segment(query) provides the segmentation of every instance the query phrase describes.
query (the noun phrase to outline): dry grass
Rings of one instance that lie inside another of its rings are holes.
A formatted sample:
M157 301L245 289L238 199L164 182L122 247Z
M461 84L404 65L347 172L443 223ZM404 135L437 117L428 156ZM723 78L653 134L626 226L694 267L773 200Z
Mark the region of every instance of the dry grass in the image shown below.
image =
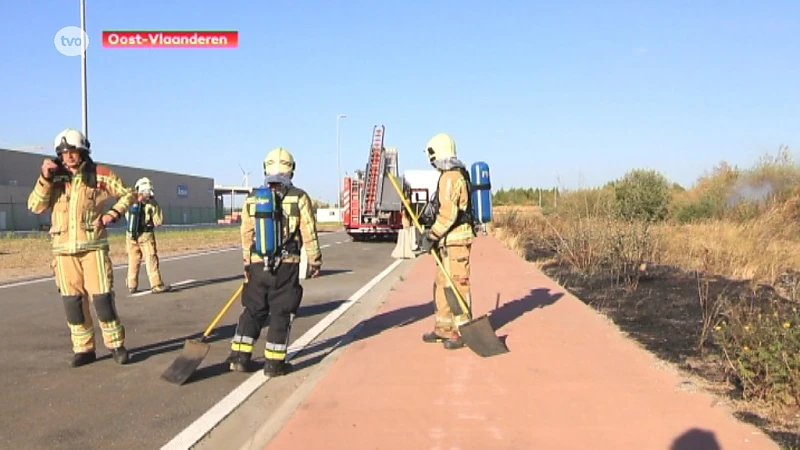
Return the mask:
M761 218L744 223L736 223L721 221L688 225L661 225L653 228L660 250L659 260L663 263L676 265L689 270L696 270L706 266L709 272L735 280L749 280L753 285L762 284L773 286L787 273L800 267L800 236L789 236L788 229L794 228L791 224L777 225L768 218Z
M0 282L21 278L51 275L50 266L51 259L49 238L44 234L30 237L0 237ZM156 235L159 255L163 257L196 251L235 246L240 246L239 228L235 226L228 227L188 229L168 229L158 230ZM113 233L110 237L111 259L115 264L127 262L123 233ZM337 231L341 229L340 224L320 223L317 231Z
M745 211L726 206L724 191L742 180L728 166L701 181L695 189L681 192L672 198L671 213L717 195L719 206L709 217L685 223L672 217L654 222L620 220L613 187L562 194L557 209L544 211L531 206L496 208L491 233L521 256L536 263L549 276L557 280L588 305L604 313L641 346L683 370L706 381L706 388L729 399L740 419L756 424L785 447L800 446L800 304L800 221L798 217L800 190L780 198L770 198L756 208ZM755 175L779 173L772 185L780 186L779 180L793 179L789 169L767 171L762 168Z
M542 208L538 206L534 205L504 205L493 207L493 215L496 217L502 217L512 213L521 214L541 214Z

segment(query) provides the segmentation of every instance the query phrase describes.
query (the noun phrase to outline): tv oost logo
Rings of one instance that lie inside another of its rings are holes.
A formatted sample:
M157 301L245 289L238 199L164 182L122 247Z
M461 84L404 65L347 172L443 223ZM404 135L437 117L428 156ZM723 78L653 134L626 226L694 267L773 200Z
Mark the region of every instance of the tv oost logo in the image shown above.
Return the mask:
M84 47L88 49L89 43L89 36L80 27L74 26L68 26L59 30L55 35L54 40L54 44L58 52L66 56L81 56Z

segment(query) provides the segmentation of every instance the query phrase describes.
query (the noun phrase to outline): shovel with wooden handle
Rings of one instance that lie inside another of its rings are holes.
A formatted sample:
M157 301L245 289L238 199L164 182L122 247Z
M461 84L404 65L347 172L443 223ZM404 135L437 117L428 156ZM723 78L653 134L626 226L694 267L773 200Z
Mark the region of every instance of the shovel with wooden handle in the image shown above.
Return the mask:
M161 374L161 378L171 383L181 385L187 381L199 366L210 350L210 345L204 341L209 336L216 325L226 313L242 291L244 285L242 284L231 297L208 326L199 339L187 339L181 353L165 371Z
M487 357L507 353L508 349L496 335L487 314L458 326L458 331L465 343L473 352L482 357ZM471 315L471 311L461 294L456 288L451 276L445 267L436 249L432 248L431 253L447 281L449 289L445 290L448 304L454 312L460 310L462 314L467 314ZM398 182L392 173L387 171L390 180L398 194L407 212L421 234L425 231L413 211Z

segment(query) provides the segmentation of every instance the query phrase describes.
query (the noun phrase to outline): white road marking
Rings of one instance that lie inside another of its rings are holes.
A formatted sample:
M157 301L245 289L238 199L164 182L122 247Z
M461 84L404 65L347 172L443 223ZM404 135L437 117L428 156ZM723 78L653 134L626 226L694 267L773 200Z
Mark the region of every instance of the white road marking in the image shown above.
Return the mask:
M232 251L236 250L240 250L241 247L237 246L238 247L233 247L211 250L186 254L163 258L160 258L160 262L166 262L191 258ZM9 288L33 284L49 281L53 281L54 277L50 276L48 277L40 278L7 284L0 285L0 289L4 289ZM114 270L118 270L129 266L126 262L121 264L117 264L113 266Z
M187 279L189 280L185 280L174 283L171 283L171 286L174 287L188 284L196 282L198 280L191 279ZM138 297L140 296L152 294L152 290L148 290L146 291L138 292L130 295L127 297Z
M320 248L322 249L330 247L330 244L324 244L326 245L321 245Z
M163 258L159 258L161 262L166 262L192 258L214 254L227 252L241 249L240 245L239 246L232 247L196 252ZM51 281L55 278L53 276L46 277L4 284L0 284L0 289L5 289ZM114 270L117 270L127 268L128 264L126 263L113 265ZM332 232L330 233L325 233L323 236L338 234L343 232Z
M201 439L219 423L223 420L270 378L263 373L260 369L232 391L225 397L167 443L160 449L189 449ZM363 296L396 268L404 260L396 260L351 296L351 297L296 340L289 349L287 356L287 361L292 359L297 353L301 351L359 300Z

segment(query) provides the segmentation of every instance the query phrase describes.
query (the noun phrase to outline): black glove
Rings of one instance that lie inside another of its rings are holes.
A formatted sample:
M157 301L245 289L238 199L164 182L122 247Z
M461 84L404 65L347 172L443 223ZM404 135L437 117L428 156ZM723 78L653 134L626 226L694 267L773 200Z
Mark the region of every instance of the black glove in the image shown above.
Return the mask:
M436 244L438 240L432 236L430 230L426 230L421 236L418 246L417 254L422 254L429 253Z

